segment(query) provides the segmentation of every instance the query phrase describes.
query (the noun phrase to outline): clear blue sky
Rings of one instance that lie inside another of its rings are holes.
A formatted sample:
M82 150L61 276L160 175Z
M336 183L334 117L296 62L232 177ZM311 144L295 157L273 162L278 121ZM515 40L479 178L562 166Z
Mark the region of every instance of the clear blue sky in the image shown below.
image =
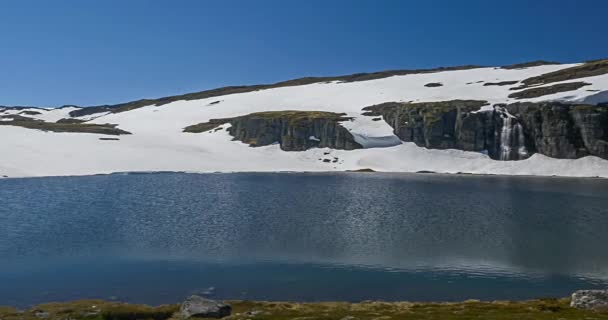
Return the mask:
M602 0L419 0L415 1L401 0L308 0L304 1L278 0L259 1L207 0L102 0L98 1L62 0L1 0L0 8L0 105L24 105L53 106L65 104L91 105L123 102L145 97L158 97L230 85L267 83L305 76L334 75L402 68L406 69L469 64L498 65L541 59L568 62L608 57L608 25L607 21L608 1Z

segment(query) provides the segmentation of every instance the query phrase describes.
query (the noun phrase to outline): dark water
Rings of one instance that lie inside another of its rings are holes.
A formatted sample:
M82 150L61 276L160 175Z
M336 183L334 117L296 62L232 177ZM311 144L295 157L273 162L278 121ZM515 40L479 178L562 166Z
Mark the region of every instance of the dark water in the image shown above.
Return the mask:
M87 298L102 298L154 304L178 301L190 293L206 294L216 298L288 300L415 300L514 299L567 295L575 289L605 287L608 283L608 181L585 179L523 178L389 174L134 174L105 176L0 180L0 304L23 306L39 302Z

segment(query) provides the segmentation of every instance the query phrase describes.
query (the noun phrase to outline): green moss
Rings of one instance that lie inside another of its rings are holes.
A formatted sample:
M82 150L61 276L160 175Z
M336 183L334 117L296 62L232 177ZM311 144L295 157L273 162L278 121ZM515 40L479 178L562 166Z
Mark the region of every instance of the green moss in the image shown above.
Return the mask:
M1 306L0 307L0 315L3 316L13 316L17 315L18 311L17 309L13 307Z
M42 319L55 320L63 320L67 319L78 320L136 320L140 319L163 320L168 319L179 310L179 305L163 305L155 307L144 305L128 304L117 302L110 302L99 300L81 300L69 302L41 304L19 313L13 308L0 307L0 319L7 320L38 320ZM44 317L39 316L40 313L45 313Z
M573 105L573 109L576 110L582 111L585 110L594 110L598 111L607 112L608 110L608 108L600 106L584 104L580 104L578 105Z
M342 121L352 119L350 118L344 117L345 113L337 113L321 111L297 111L288 110L284 111L273 111L253 113L245 116L249 119L260 119L267 120L282 119L288 121L292 125L304 124L316 119L321 119L335 121Z
M143 319L164 320L170 318L180 308L176 305L167 305L156 307L152 307L144 305L134 305L124 304L122 305L118 305L107 308L101 311L101 317L105 320L134 320Z
M341 319L347 317L353 317L357 319L439 319L443 320L462 319L485 319L489 320L508 319L576 319L608 319L608 313L600 313L573 309L568 306L569 301L565 299L559 300L537 300L521 302L476 302L448 303L368 302L355 304L343 303L291 303L233 302L234 314L230 319L243 319L252 318L246 313L256 310L261 312L254 318L271 320L300 318L305 319Z
M6 121L0 121L0 125L7 125L16 126L31 129L54 132L68 132L87 133L111 135L121 135L130 134L129 132L116 128L116 125L112 124L98 124L65 122L61 123L57 122L57 123L46 122L37 120L28 120L18 119L20 120Z
M321 111L300 111L286 110L284 111L272 111L252 113L247 115L232 118L216 119L212 119L207 122L193 125L184 128L183 131L193 133L199 133L213 130L219 126L232 121L244 119L251 120L256 120L256 119L268 121L277 120L283 120L288 121L291 126L299 126L308 125L312 120L321 119L336 121L344 121L352 118L344 117L344 113L336 113Z
M565 319L608 319L608 312L600 312L581 310L569 307L569 299L542 299L517 302L502 301L490 302L469 301L454 303L371 302L354 303L336 302L307 303L239 301L228 301L233 309L232 316L223 319L235 320L254 319L276 320L283 319L342 319L346 317L363 320L374 319L433 319L450 320L479 319L494 320L519 319L524 320ZM146 319L163 320L167 319L176 320L180 318L177 313L179 305L167 305L155 307L108 302L95 300L69 302L38 305L22 313L18 313L12 308L0 308L0 318L4 320L41 320L36 316L36 312L48 312L47 320L62 320L66 319L81 320L133 320Z

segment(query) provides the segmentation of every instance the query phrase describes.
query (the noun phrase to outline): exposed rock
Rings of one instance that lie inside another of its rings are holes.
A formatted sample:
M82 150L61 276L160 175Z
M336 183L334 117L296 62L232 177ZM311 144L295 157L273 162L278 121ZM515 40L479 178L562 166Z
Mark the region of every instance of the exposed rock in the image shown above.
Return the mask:
M81 123L75 123L71 122L67 123L60 123L46 122L29 118L21 119L14 118L13 121L0 121L0 125L4 125L17 126L29 129L33 129L52 132L68 132L87 133L111 135L127 135L131 133L118 128L116 124L103 124Z
M196 295L192 295L183 302L180 308L180 315L182 319L197 318L222 318L230 315L232 310L230 306L222 302L204 298Z
M575 308L593 310L608 310L608 290L579 290L572 294L570 306Z
M520 160L525 159L534 153L540 153L551 157L572 159L592 155L608 159L608 105L572 105L555 102L533 103L517 103L509 105L496 105L493 112L475 112L486 102L482 101L471 101L455 100L451 101L426 103L386 103L364 108L366 115L382 115L388 124L392 126L396 135L403 141L416 143L416 145L432 149L458 149L468 151L486 152L494 160Z
M376 172L376 171L370 168L361 168L363 169L349 170L346 171L350 172L356 172L367 173L371 173Z
M183 130L184 132L195 133L200 133L216 129L218 127L226 123L228 123L233 119L230 118L226 119L211 119L207 122L205 123L201 123L193 125L187 127Z
M444 85L441 83L428 83L423 86L428 87L440 87Z
M524 99L534 98L557 93L571 91L576 90L584 86L591 85L590 83L580 82L572 82L570 83L565 83L548 86L531 88L521 91L513 93L508 96L509 98ZM512 90L516 90L522 88L520 87L516 88L512 88Z
M407 70L391 70L368 73L360 73L340 76L320 77L308 77L289 80L272 84L268 84L245 86L231 86L180 95L159 98L157 99L144 99L113 105L91 106L69 112L70 117L79 117L102 112L106 112L117 113L131 110L147 106L161 106L173 102L183 100L196 100L233 94L251 92L261 90L318 83L338 81L341 82L353 82L380 79L394 76L414 74L420 74L458 70L466 70L478 68L482 68L482 66L470 65L465 66L443 67L429 69Z
M603 106L562 104L558 102L544 102L542 103L519 103L508 105L507 110L521 121L525 131L527 148L532 152L537 152L552 157L573 159L591 155L608 159L608 106Z
M59 120L55 123L74 124L82 123L87 122L84 120L71 118L64 118Z
M253 147L264 146L279 142L282 151L301 151L316 147L349 150L362 148L347 129L341 126L339 122L351 120L342 114L318 111L272 111L270 112L262 112L226 119L213 119L208 122L186 127L184 132L202 132L202 130L210 130L224 123L231 123L228 132L237 140L246 143Z
M420 146L435 149L460 149L470 151L478 151L487 150L493 141L494 134L492 124L491 114L485 113L472 113L488 103L486 101L468 100L454 100L452 101L421 103L399 103L393 102L367 107L362 110L368 111L363 115L382 115L387 123L392 126L396 135L405 142L413 142Z
M19 112L19 114L32 115L40 115L41 113L42 112L34 111L27 110Z
M519 81L515 80L517 81L508 81L494 82L490 82L484 83L483 87L484 86L500 86L513 85L519 82Z
M608 73L608 59L591 61L581 65L556 71L554 72L543 74L539 76L529 78L522 81L523 84L527 86L544 84L588 77L596 76Z
M561 64L558 62L554 62L541 60L536 60L538 61L534 61L523 63L514 64L510 65L502 66L501 69L521 69L531 67L546 65L557 65Z

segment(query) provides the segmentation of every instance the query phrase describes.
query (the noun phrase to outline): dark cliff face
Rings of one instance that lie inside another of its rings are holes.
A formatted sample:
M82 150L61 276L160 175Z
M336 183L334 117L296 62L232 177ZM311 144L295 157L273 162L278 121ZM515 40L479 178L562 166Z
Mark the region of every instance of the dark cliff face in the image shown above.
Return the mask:
M350 150L363 148L355 140L348 130L340 125L340 121L350 120L342 114L314 111L310 112L302 111L274 111L272 112L260 112L228 119L215 119L203 124L196 125L185 128L184 132L200 132L210 130L224 123L230 123L231 125L228 131L235 139L248 144L253 147L269 145L275 143L279 143L282 150L287 151L301 151L317 147Z
M571 105L554 102L540 103L519 103L508 105L496 105L491 112L474 112L484 105L486 101L455 100L451 101L424 103L386 103L364 108L366 115L382 115L386 122L393 127L395 134L403 141L416 143L416 145L432 149L458 149L468 151L487 152L492 159L501 160L524 160L534 153L540 153L551 157L572 159L592 155L608 159L608 106Z
M577 105L554 102L532 103L516 103L508 105L495 105L492 111L479 111L482 106L487 105L486 101L466 100L455 100L439 102L417 103L402 103L392 102L366 107L364 116L382 116L401 140L431 149L454 149L487 153L494 160L523 160L536 153L556 158L574 159L590 155L608 159L608 105ZM350 150L362 148L346 128L341 126L339 122L350 120L342 114L316 111L274 111L257 113L226 119L215 119L185 128L184 132L203 132L212 130L225 123L231 124L227 131L236 139L255 147L279 143L283 151L301 151L317 147Z
M521 121L525 131L527 146L533 152L537 152L551 157L573 159L591 155L608 159L608 107L604 106L580 105L563 104L556 102L547 102L543 103L520 103L508 105L507 110Z
M487 150L491 155L497 152L493 114L484 112L475 113L472 111L478 111L482 106L487 105L487 101L467 100L453 100L440 102L418 103L385 103L364 108L364 115L376 116L381 115L388 124L392 126L396 135L405 142L413 142L420 146L432 149L459 149L467 151L482 151Z

